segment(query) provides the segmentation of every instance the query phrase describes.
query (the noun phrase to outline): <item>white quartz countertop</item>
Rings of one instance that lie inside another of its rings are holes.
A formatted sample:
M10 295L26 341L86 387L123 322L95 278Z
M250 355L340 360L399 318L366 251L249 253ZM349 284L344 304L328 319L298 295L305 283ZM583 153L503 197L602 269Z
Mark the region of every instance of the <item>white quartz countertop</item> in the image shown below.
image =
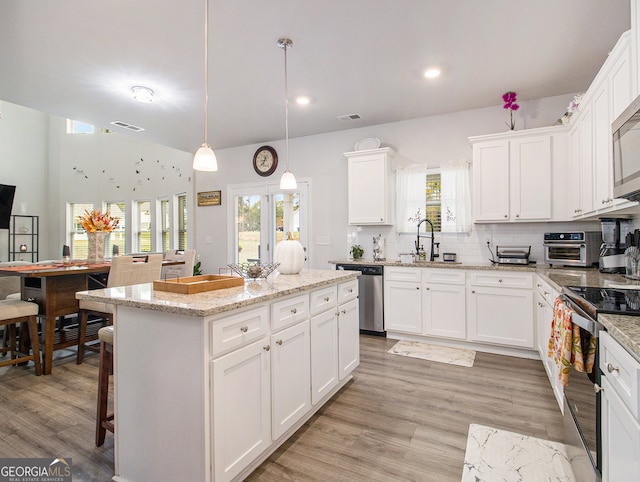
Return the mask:
M267 280L254 281L250 280L245 281L244 286L204 292L190 295L154 290L152 283L130 286L76 292L76 298L80 300L88 300L132 307L200 317L212 315L312 289L321 288L335 283L357 278L360 273L353 271L321 270L308 270L296 275L271 274Z

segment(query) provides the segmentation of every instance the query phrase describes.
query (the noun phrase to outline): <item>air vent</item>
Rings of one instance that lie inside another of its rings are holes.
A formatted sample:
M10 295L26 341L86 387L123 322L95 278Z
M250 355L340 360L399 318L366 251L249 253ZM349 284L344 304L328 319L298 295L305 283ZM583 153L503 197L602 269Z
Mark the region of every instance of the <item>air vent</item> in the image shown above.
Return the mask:
M137 132L145 130L146 129L140 127L129 124L122 121L114 121L110 123L110 124L126 129Z
M363 118L358 114L349 114L347 115L342 115L337 117L339 120L344 121L350 121L357 120Z

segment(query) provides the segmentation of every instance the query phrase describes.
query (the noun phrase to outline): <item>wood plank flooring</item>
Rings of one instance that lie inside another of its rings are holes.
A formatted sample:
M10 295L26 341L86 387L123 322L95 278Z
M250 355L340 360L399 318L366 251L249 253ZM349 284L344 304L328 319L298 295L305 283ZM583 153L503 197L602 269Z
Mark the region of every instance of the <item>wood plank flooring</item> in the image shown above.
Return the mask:
M476 423L561 442L562 418L540 361L477 353L474 367L468 368L387 354L395 340L363 335L361 339L361 363L352 381L324 407L287 442L248 477L248 481L417 481L460 482L469 423ZM73 459L74 481L109 481L113 473L113 437L108 433L104 447L94 447L94 431L97 382L97 354L88 354L81 366L75 365L75 350L57 351L52 376L34 377L32 367L8 367L0 370L0 457L69 457Z

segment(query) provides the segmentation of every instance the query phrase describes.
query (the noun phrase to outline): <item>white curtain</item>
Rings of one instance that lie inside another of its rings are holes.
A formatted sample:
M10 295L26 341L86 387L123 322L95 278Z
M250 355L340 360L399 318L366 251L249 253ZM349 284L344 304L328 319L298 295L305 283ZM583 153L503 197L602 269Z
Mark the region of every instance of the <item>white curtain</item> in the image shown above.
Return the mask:
M442 217L442 232L470 232L472 223L471 216L470 168L470 162L465 160L453 161L441 165L441 195Z
M414 233L419 219L425 218L426 194L425 183L427 171L427 165L420 166L400 167L396 172L396 193L397 199L396 206L397 210L396 217L396 228L398 233Z

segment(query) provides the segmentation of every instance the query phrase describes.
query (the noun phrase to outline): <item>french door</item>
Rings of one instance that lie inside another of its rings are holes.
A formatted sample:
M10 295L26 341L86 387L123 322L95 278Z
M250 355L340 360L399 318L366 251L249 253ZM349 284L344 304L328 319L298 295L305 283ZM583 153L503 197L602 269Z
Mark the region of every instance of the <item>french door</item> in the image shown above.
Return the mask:
M287 238L288 232L305 247L306 255L305 267L308 266L308 211L309 187L308 182L299 182L295 191L280 191L278 184L272 184L230 187L230 208L232 212L229 217L233 225L232 232L232 241L229 247L236 263L273 263L276 244Z

